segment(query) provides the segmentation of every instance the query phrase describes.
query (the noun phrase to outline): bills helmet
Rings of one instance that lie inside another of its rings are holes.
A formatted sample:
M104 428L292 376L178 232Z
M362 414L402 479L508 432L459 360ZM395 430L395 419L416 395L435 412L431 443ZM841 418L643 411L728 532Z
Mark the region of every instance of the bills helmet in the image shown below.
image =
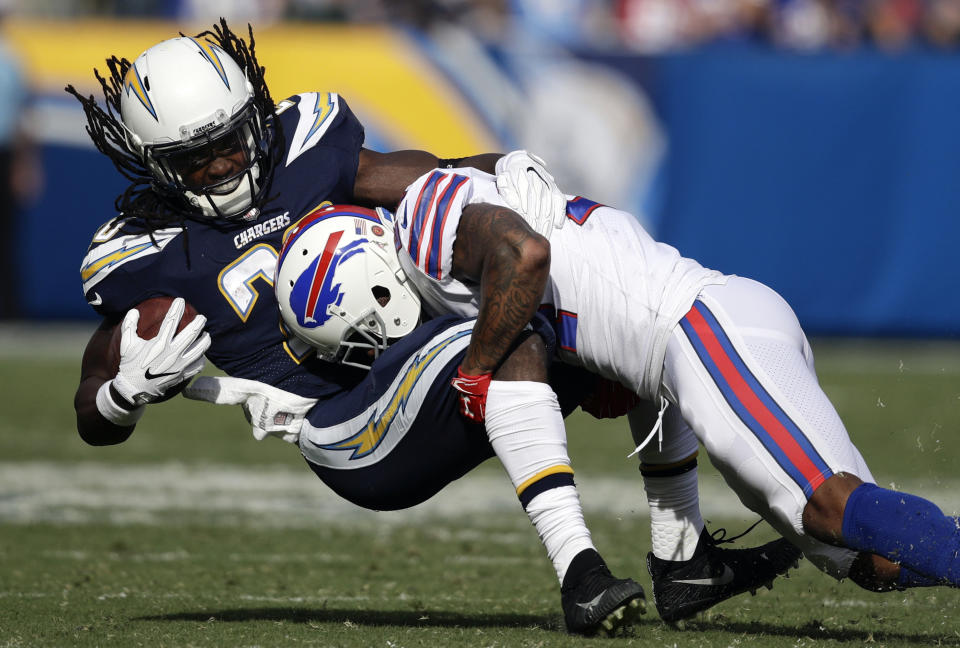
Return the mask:
M420 321L420 299L408 281L400 265L393 237L393 221L389 212L350 206L327 206L316 209L292 226L285 235L278 263L274 286L283 321L288 330L315 348L319 357L327 361L365 368L393 341L411 332Z
M124 76L120 100L120 110L128 147L141 158L153 177L154 186L169 195L179 195L208 218L231 219L254 218L258 213L256 206L271 171L269 131L265 127L263 108L257 105L253 86L239 66L223 49L206 40L189 37L178 37L153 45L137 58ZM194 180L195 173L216 158L230 155L236 162L228 176L208 182Z

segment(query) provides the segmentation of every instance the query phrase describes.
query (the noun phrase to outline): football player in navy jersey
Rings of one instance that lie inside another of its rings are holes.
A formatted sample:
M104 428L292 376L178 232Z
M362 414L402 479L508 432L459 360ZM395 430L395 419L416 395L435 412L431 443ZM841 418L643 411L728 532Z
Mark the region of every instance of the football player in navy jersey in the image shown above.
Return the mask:
M282 329L272 288L282 236L294 218L326 202L395 206L414 179L430 168L469 165L514 176L515 198L522 203L538 202L544 231L565 214L563 196L552 185L524 187L524 178L550 178L537 159L527 155L488 154L447 161L417 150L380 154L363 148L363 129L343 99L334 93L305 92L274 104L252 48L221 23L212 32L160 42L132 62L114 57L108 61L109 77L100 78L107 109L67 88L83 103L92 140L132 184L116 201L120 214L97 231L80 270L87 300L104 319L86 348L75 403L80 436L91 445L125 442L148 404L157 401L201 370L204 355L229 375L272 390L286 415L301 415L317 403L331 425L352 418L394 383L432 390L415 415L420 424L390 452L386 427L356 439L331 439L344 453L347 470L317 472L342 496L368 508L387 509L415 505L494 454L483 427L457 416L457 402L449 388L473 322L441 317L420 326L414 317L396 322L402 343L390 348L369 370L328 363ZM595 550L582 518L563 437L555 438L552 463L517 490L547 548L562 584L568 630L586 633L627 623L640 608L642 589L630 579L614 579ZM546 381L546 346L532 334L514 348L496 375L499 380L533 383ZM158 295L177 296L156 338L145 340L136 335L137 303ZM542 388L512 396L511 403L562 430L561 411L551 390ZM110 342L117 327L122 329L119 369L108 366ZM178 334L176 328L186 300L201 314ZM261 408L264 435L276 419ZM548 499L557 493L564 493L561 503Z

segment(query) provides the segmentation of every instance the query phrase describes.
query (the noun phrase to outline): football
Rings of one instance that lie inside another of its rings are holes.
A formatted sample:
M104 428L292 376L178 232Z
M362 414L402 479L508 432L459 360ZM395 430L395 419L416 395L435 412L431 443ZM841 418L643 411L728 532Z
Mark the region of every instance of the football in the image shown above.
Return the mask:
M170 296L151 297L135 306L140 313L137 329L137 334L144 339L151 339L156 336L164 318L174 298ZM119 371L120 354L120 346L122 335L122 327L118 324L113 331L108 351L108 360L112 375ZM179 332L196 317L198 311L187 301L177 331ZM185 381L167 392L158 402L167 400L177 395L185 388L189 381Z

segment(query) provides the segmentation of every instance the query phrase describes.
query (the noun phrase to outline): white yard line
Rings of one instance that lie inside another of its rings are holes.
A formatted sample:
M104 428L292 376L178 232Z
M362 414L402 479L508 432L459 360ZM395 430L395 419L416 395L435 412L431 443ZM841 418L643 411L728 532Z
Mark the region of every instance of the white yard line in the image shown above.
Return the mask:
M160 525L185 518L215 525L237 524L281 528L311 528L327 525L407 525L438 517L463 519L462 533L470 535L470 519L483 519L482 514L499 513L514 514L518 524L526 522L506 477L480 474L463 477L427 503L406 511L380 513L361 509L336 496L308 471L274 467L240 467L233 465L187 465L180 463L114 465L102 463L0 462L0 524L105 522L120 525L137 524ZM635 480L577 474L585 511L591 515L644 516L648 514L639 477ZM753 517L715 476L701 488L702 508L707 515L748 519ZM896 485L902 489L920 493L944 505L954 504L960 480L927 480ZM504 530L502 542L514 542L517 534ZM154 556L152 560L176 560L178 556Z

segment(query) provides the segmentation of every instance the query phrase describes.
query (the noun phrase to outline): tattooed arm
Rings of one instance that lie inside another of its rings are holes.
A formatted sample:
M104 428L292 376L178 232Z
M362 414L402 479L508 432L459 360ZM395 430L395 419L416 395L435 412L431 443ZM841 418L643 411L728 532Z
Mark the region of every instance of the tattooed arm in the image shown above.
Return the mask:
M518 214L507 208L482 203L468 205L463 211L453 248L452 276L461 281L480 285L480 308L472 339L461 367L465 374L476 375L494 371L504 358L519 334L534 316L541 302L550 268L550 247L547 239L535 233Z

